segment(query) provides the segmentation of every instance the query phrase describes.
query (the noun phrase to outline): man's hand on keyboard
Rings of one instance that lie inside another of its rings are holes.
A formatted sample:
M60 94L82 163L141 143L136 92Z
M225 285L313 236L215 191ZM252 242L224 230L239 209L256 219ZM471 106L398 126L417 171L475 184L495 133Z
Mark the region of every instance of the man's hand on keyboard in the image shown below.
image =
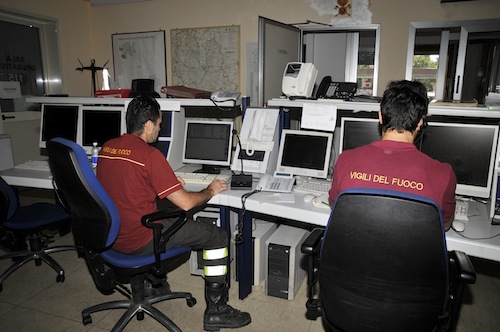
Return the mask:
M210 185L206 188L209 190L211 190L212 194L212 196L214 196L223 191L224 191L228 190L228 186L226 181L222 180L215 179L214 181L210 183Z
M177 180L181 183L182 186L185 186L185 182L183 178L179 176L177 176Z

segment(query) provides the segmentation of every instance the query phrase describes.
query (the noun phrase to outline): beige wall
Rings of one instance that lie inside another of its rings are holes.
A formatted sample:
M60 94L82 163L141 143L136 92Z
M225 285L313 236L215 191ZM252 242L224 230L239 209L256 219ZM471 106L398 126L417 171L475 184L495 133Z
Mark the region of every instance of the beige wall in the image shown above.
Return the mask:
M241 91L246 94L246 45L250 42L258 42L258 15L286 23L295 23L307 20L329 23L331 19L330 15L319 16L308 4L308 0L153 0L140 3L100 6L91 6L88 0L1 0L0 6L11 8L55 18L59 20L60 43L64 85L66 93L77 96L89 96L91 91L89 71L82 73L74 69L79 66L78 57L85 64L89 64L91 59L95 59L98 66L109 60L108 69L113 70L111 37L112 33L121 33L160 30L166 30L167 79L170 84L170 29L230 25L241 25L241 67L240 77ZM481 0L442 4L437 0L371 0L372 23L381 25L381 39L379 85L379 95L390 80L405 78L405 70L409 22L424 21L441 21L492 18L500 18L500 0Z

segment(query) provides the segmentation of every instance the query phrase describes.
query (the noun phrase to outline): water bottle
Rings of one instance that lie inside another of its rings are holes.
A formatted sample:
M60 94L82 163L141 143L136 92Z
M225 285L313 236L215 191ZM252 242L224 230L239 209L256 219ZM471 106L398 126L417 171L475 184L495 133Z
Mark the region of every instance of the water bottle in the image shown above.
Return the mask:
M98 158L99 149L98 144L97 142L93 142L93 145L91 151L91 159L92 167L96 169Z

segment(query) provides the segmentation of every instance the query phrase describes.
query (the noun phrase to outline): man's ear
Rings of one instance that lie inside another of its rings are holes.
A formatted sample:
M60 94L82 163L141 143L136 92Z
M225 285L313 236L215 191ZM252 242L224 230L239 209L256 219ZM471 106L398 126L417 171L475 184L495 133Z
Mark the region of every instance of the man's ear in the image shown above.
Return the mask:
M420 120L417 126L416 130L419 131L421 130L424 123L424 119L423 118L421 119Z
M382 126L382 116L381 111L378 111L379 124L380 123Z
M144 130L149 133L152 129L154 126L153 122L150 120L148 120L144 125Z

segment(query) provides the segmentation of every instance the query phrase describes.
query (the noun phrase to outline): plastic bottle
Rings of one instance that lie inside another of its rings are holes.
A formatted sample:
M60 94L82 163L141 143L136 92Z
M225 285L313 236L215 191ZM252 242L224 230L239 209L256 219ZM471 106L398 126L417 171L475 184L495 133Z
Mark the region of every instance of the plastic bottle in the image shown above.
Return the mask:
M93 142L93 146L91 150L91 157L92 161L91 161L93 169L94 167L95 169L97 165L99 149L98 144L97 142Z

